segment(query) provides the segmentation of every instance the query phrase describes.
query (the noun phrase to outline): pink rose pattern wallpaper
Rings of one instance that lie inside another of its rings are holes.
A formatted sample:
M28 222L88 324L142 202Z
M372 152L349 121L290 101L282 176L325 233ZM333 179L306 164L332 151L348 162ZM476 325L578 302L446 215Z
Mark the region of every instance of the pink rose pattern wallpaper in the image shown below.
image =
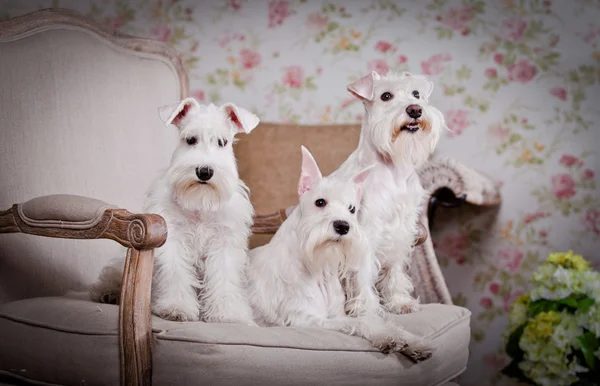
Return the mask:
M436 154L455 158L495 178L505 201L499 209L468 208L440 210L433 234L437 252L455 302L473 311L470 365L460 382L465 385L508 385L514 382L498 374L508 359L503 355L503 332L507 324L506 315L512 301L527 289L529 275L550 251L576 250L600 269L600 193L598 188L600 131L600 2L593 0L445 0L399 1L215 0L198 2L190 0L139 0L51 1L33 0L0 2L1 19L52 6L75 9L105 25L131 34L167 41L181 52L190 75L192 95L202 101L221 103L229 100L254 111L262 120L313 124L360 122L363 107L344 90L346 85L373 70L380 72L404 70L430 75L436 86L431 101L444 112L451 131L445 132Z

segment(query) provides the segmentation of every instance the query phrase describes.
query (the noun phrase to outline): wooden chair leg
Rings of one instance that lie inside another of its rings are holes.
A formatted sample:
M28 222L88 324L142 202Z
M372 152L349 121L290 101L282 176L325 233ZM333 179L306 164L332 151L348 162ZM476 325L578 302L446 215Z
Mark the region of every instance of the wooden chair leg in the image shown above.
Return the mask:
M149 386L152 382L152 365L153 343L150 306L153 269L154 250L140 250L129 248L127 252L122 284L119 313L120 369L121 386Z

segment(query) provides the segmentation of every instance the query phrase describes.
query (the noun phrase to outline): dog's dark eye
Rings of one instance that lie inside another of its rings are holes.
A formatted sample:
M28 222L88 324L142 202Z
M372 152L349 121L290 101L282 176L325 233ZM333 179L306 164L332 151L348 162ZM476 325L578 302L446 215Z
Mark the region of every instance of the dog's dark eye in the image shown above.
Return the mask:
M418 100L420 97L420 95L418 91L416 90L415 89L412 93L413 97L417 98Z
M355 206L351 205L350 204L349 209L350 213L353 214L354 214L356 210Z
M315 205L318 207L325 207L327 203L325 199L320 198L315 201Z
M388 101L392 99L393 97L393 95L389 92L384 92L380 97L382 101Z
M191 146L196 144L197 142L197 138L194 136L190 137L187 137L186 140L187 144Z
M225 139L218 139L218 146L221 147L225 147L227 145L228 141Z

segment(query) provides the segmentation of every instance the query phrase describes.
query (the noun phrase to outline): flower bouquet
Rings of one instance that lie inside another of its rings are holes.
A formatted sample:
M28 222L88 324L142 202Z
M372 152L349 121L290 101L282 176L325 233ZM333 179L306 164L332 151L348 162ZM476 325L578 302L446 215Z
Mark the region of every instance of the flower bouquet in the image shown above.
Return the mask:
M589 268L589 263L580 256L570 251L566 253L551 253L546 260L534 273L531 279L534 288L527 294L521 296L511 305L505 350L512 360L501 372L528 384L556 386L563 385L600 385L600 273Z

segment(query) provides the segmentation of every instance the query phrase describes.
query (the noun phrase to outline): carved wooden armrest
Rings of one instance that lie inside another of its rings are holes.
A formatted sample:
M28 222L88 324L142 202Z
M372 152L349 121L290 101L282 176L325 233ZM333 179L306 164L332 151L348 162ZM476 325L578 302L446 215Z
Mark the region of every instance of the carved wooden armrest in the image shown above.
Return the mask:
M167 226L165 220L158 214L135 214L92 198L70 195L50 195L36 198L21 204L14 204L11 209L0 211L0 233L21 233L57 238L80 239L111 239L128 248L124 268L119 311L119 333L121 385L151 385L153 344L150 305L153 264L153 250L163 245L167 239Z
M476 205L485 206L491 206L500 205L501 201L501 197L495 182L489 177L484 174L466 166L459 162L452 159L444 158L431 161L424 165L418 172L421 183L425 189L429 192L430 196L428 208L428 217L429 227L431 228L435 211L438 206L449 207L455 207L460 205L465 202Z
M126 247L140 250L157 248L163 245L167 237L167 227L163 218L155 214L134 214L96 199L72 195L50 195L36 198L21 204L15 204L10 209L0 212L0 233L15 233L20 232L34 235L58 238L81 239L111 239Z

